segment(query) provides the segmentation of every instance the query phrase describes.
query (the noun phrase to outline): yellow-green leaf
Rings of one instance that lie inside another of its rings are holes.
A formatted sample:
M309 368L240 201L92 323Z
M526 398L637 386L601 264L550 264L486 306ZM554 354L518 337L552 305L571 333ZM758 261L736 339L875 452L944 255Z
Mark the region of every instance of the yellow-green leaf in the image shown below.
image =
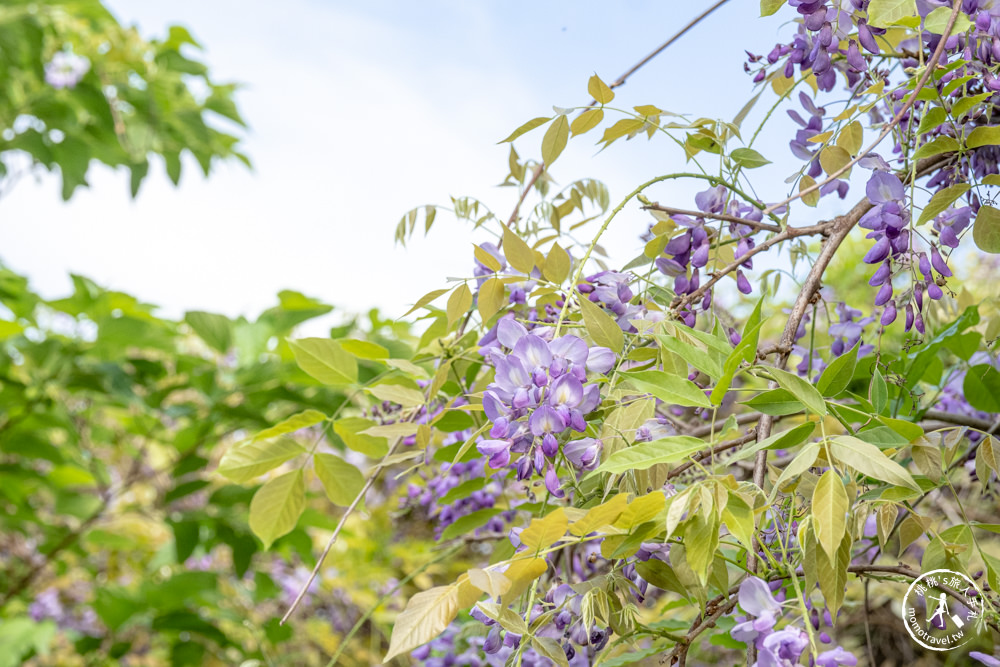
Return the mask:
M834 560L846 530L846 519L849 501L842 481L839 475L832 470L828 470L821 476L814 489L812 500L813 526L819 543L831 561Z
M820 152L820 163L824 171L829 175L836 173L851 161L851 155L844 148L839 145L829 146L829 145Z
M424 295L403 315L404 317L412 313L419 308L425 306L444 294L449 291L447 287L442 289L434 290Z
M356 357L369 360L378 360L387 358L391 355L386 348L376 343L369 341L353 339L342 339L337 342L343 349Z
M454 323L467 312L472 305L473 301L473 296L468 286L464 283L455 289L449 297L446 310L447 315L450 325Z
M990 206L982 206L977 215L973 229L973 237L976 245L985 252L993 254L1000 254L1000 210Z
M511 581L505 574L491 570L485 570L478 568L468 569L468 574L470 583L481 591L487 594L489 598L494 599L501 596L509 590L511 586Z
M907 487L919 492L920 488L906 469L890 459L876 446L854 437L844 435L835 437L830 441L831 453L836 459L867 476L899 486Z
M399 404L403 407L413 407L424 404L425 400L423 393L417 390L409 388L404 386L392 384L380 384L368 388L367 391L380 400Z
M485 323L503 307L505 302L505 290L503 282L496 278L489 278L481 285L478 295L478 309L483 322Z
M842 129L836 143L838 147L842 148L851 156L858 154L862 146L863 136L863 129L860 123L855 120Z
M358 417L350 417L337 420L334 425L334 431L344 442L347 447L371 458L380 458L388 452L388 445L385 437L374 437L363 432L375 426L375 422L370 420Z
M474 244L474 254L476 259L482 264L491 270L495 272L501 271L503 267L500 261L491 253L480 246Z
M357 364L355 358L332 339L316 338L306 338L288 341L298 366L306 373L325 384L333 386L340 386L352 384L357 381Z
M275 540L293 530L305 507L305 489L303 473L300 469L276 477L265 484L255 493L251 501L249 511L249 526L254 533L264 544L267 550Z
M552 282L557 284L561 283L568 277L571 266L571 261L569 255L558 243L554 243L549 252L542 267L544 276Z
M365 482L363 475L355 466L332 454L318 453L314 455L314 467L328 497L333 504L346 507L350 505L362 490Z
M868 7L868 21L870 25L880 28L888 28L894 23L909 17L917 16L916 0L871 0Z
M624 345L624 335L616 320L606 313L597 305L589 300L585 295L581 295L579 299L581 312L586 330L597 345L608 347L616 353L620 353Z
M526 590L528 586L547 570L547 563L546 558L532 557L515 559L503 574L511 581L511 588L501 597L502 604L506 605L515 600Z
M994 126L979 126L972 130L968 136L966 142L967 148L976 148L988 145L1000 145L1000 127Z
M565 534L569 524L568 518L563 508L559 508L542 518L535 518L528 527L523 530L520 536L521 542L527 547L529 552L537 552L552 545Z
M806 206L815 207L818 203L820 195L818 190L813 190L808 193L801 196L801 199ZM799 191L800 193L816 185L816 181L811 177L807 175L803 175L799 182Z
M513 141L520 136L548 122L551 119L548 117L537 117L528 121L516 129L507 137L499 142L497 143L504 143Z
M459 610L458 585L453 584L445 586L438 586L416 594L408 602L405 608L397 617L392 630L389 648L383 660L386 664L395 657L408 653L438 636L456 617Z
M305 452L305 449L290 437L283 436L274 439L264 440L256 440L240 444L228 450L220 462L218 472L226 478L238 483L243 483L268 472L291 459Z
M569 123L565 115L560 115L553 122L543 137L541 149L542 159L546 166L551 166L561 153L565 147L567 143L569 135Z
M275 425L256 434L253 439L256 440L263 440L272 438L289 433L320 423L326 419L326 415L316 410L309 409L298 413L289 417Z
M591 109L585 111L574 119L570 127L571 131L574 136L584 134L598 125L603 119L604 114L603 110L599 108Z
M528 244L524 241L507 226L503 224L503 249L506 257L511 266L522 273L529 274L533 270L535 263L535 257L534 253Z
M615 95L613 91L595 74L588 80L588 93L599 103L603 105L612 101Z

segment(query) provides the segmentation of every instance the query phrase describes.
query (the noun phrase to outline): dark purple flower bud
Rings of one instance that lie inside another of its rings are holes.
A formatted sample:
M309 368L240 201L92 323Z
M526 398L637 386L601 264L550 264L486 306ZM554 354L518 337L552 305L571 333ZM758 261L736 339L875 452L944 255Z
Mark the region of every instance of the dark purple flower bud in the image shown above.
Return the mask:
M929 282L927 288L927 293L929 297L933 300L938 300L942 298L943 294L942 290L937 284L933 282Z
M880 53L879 48L866 21L862 19L858 23L858 38L861 46L871 53L876 55Z
M889 278L891 274L891 262L886 262L881 264L869 281L869 285L874 287L879 286L886 282Z
M888 257L890 250L889 240L884 236L882 236L863 258L863 262L870 264L874 264L882 262Z
M752 288L748 280L742 271L743 270L737 270L737 286L739 291L743 294L749 294L752 292Z
M886 281L881 286L877 294L875 301L875 306L881 306L887 303L892 298L893 292L891 281Z
M592 469L600 462L600 455L603 445L602 440L591 438L585 438L571 441L564 446L563 452L567 459L576 467L587 470Z
M501 638L499 625L495 625L489 632L483 646L483 651L487 654L492 655L497 653L501 648L503 644Z
M985 32L989 30L991 23L991 16L988 10L981 10L977 15L975 23L978 30Z
M556 498L562 498L565 496L565 492L560 489L560 481L557 475L554 467L550 464L545 475L545 485L547 490Z
M932 247L931 252L931 264L936 271L943 276L948 277L953 275L949 268L936 247Z
M930 281L934 280L931 271L931 265L926 254L924 253L920 253L918 263L919 270L922 273L925 280Z
M911 304L907 304L905 310L905 324L904 331L909 333L914 323L914 312Z
M541 449L545 456L551 458L555 456L558 451L558 440L550 433L546 433L543 437Z
M704 267L708 261L710 244L706 242L698 246L693 253L691 259L691 265L695 267Z
M867 62L861 54L856 41L850 40L846 56L848 64L856 71L865 71L867 68Z
M884 326L888 326L896 319L897 313L896 308L893 302L889 302L886 306L881 317L880 323Z
M915 317L915 329L921 334L925 334L925 327L924 322L922 318L922 315L918 312Z

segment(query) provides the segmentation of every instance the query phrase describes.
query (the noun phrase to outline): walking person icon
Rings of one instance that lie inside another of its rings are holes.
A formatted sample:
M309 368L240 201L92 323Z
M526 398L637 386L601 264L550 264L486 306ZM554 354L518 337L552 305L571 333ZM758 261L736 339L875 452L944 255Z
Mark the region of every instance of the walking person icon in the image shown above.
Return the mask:
M947 597L945 593L941 593L935 611L927 620L927 625L936 628L940 630L946 628L946 616L948 613L948 608Z

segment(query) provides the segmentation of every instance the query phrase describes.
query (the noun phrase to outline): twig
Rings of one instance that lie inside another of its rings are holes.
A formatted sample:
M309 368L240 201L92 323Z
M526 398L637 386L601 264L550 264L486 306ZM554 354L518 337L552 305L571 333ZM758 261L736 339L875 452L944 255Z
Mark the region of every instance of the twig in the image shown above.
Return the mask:
M344 512L334 530L332 535L304 585L300 588L299 592L280 621L280 625L284 624L294 612L301 602L314 580L337 539L347 520L367 493L385 466L385 461L394 454L396 449L404 438L400 437L395 440L381 461L375 467L358 494Z
M624 84L629 77L646 64L662 52L713 12L724 4L729 0L720 0L700 14L662 44L619 77L608 86L611 90ZM594 100L587 106L594 106L598 102Z
M757 221L730 215L696 211L692 211L665 206L655 203L640 207L644 210L654 210L663 212L673 215L684 215L692 217L700 217L736 223L748 226L759 230L779 233L783 230L779 225Z

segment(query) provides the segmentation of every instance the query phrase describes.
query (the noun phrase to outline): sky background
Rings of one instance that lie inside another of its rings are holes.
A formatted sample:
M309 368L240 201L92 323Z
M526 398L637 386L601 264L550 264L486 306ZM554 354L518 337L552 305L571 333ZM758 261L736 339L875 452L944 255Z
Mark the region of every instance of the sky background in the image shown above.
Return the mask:
M396 317L425 292L445 286L447 277L469 275L472 264L471 242L485 240L451 217L440 215L431 234L402 248L393 244L393 230L402 213L417 205L448 202L449 195L479 197L506 219L517 193L495 187L505 176L508 146L495 143L529 118L552 114L552 107L587 104L586 83L594 72L609 83L712 3L644 2L621 3L555 0L543 3L446 1L349 3L291 0L280 3L186 0L153 3L140 0L106 0L123 23L136 23L147 36L162 36L171 22L186 25L207 49L202 55L218 80L244 83L237 100L249 125L244 148L255 164L252 172L236 163L219 165L207 180L188 162L179 188L174 189L156 164L136 201L129 198L126 173L92 169L91 184L64 205L58 196L58 179L47 175L21 182L0 203L0 257L48 297L68 292L70 271L162 306L161 314L175 317L195 309L250 316L273 304L277 290L295 289L355 313L376 306ZM670 111L730 120L752 94L751 80L742 70L745 48L764 54L791 28L782 14L759 20L757 2L734 0L713 14L619 88L615 105L655 104ZM591 176L608 184L613 204L639 183L657 174L685 170L681 154L662 138L645 147L622 142L597 155L597 130L567 147L552 173L560 184ZM637 254L649 216L631 206L615 223L604 243L620 266ZM756 146L776 163L773 196L784 192L783 178L800 164L788 155L789 123L785 117ZM689 184L668 183L649 191L650 198L691 209L695 192ZM515 143L522 157L539 157L542 129ZM769 102L749 118L758 121Z

